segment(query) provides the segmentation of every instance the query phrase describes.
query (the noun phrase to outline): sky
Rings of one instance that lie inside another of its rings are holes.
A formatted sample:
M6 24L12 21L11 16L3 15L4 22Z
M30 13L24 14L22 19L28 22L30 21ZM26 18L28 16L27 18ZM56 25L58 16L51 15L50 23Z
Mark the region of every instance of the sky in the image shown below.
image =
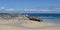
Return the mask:
M13 13L60 13L60 0L0 0L0 12L5 12L10 13L8 12Z

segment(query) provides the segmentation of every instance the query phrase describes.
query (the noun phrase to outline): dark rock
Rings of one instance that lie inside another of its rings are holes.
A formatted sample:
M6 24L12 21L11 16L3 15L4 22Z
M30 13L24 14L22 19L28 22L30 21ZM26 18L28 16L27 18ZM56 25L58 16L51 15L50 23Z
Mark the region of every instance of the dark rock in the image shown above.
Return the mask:
M29 20L41 22L44 20L42 20L38 17L34 16L30 16L27 14L23 14L27 17L28 17Z
M41 22L43 21L38 17L32 16L27 17L31 20Z

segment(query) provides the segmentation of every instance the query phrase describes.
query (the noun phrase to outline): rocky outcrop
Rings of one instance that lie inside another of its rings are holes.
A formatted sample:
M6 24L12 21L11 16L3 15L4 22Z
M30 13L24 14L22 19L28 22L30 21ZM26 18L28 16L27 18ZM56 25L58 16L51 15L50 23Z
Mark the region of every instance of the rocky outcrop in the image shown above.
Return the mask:
M41 22L44 20L42 20L38 17L34 16L30 16L27 14L25 14L26 18L27 16L29 20Z
M42 21L39 17L32 16L29 16L28 18L33 21L43 22Z

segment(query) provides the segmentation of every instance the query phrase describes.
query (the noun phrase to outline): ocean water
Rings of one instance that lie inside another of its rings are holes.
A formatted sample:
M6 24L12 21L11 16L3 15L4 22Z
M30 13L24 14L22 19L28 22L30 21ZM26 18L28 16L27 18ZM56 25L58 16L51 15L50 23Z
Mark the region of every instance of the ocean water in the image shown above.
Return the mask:
M27 14L31 16L35 16L39 17L45 22L53 23L60 24L60 14L48 14L36 13L29 13Z

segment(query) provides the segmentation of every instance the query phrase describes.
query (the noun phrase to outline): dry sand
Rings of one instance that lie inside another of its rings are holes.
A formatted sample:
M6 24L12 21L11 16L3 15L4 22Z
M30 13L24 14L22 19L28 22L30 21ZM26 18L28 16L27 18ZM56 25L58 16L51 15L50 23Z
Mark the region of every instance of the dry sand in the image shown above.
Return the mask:
M31 21L31 20L18 20L18 19L9 19L9 20L4 20L2 19L0 20L0 30L60 30L60 27L57 27L56 24L53 23L46 23L46 22L37 22L37 21ZM20 24L17 24L18 26L16 26L11 24L20 23ZM7 24L10 24L10 25L7 25ZM21 28L20 26L22 26ZM19 25L20 25L20 26Z

